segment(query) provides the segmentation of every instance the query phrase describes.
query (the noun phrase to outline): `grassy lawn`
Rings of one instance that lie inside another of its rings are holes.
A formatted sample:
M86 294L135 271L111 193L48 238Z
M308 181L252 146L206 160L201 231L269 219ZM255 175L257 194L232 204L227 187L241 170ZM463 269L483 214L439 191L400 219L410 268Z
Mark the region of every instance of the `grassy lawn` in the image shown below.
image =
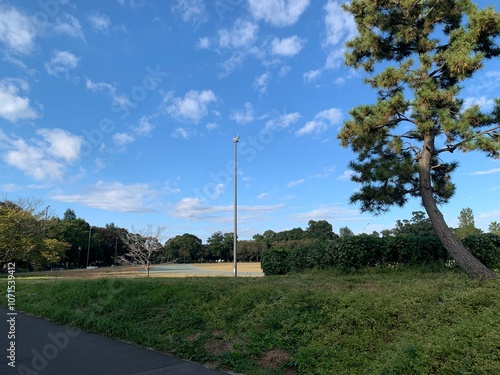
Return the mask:
M236 278L217 277L169 278L127 278L105 277L86 279L53 278L49 279L19 278L16 285L17 309L114 338L125 340L224 370L249 374L500 374L500 279L482 283L470 280L461 273L452 271L429 272L420 270L372 269L345 275L334 271L321 271L277 277ZM0 280L4 289L7 281Z

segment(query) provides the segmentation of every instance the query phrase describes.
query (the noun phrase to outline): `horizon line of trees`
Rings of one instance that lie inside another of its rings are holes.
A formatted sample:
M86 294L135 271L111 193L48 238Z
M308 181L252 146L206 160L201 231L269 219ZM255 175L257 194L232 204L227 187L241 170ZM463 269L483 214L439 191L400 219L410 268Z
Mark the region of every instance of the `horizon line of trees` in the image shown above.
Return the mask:
M93 226L84 219L77 216L74 210L68 208L61 219L49 214L48 206L44 208L41 200L29 199L20 199L16 202L5 200L0 203L0 263L5 264L10 261L14 260L30 269L55 268L84 268L88 266L109 266L118 264L142 262L142 258L133 259L129 238L142 238L139 231L130 232L124 228L119 228L112 222L102 227ZM217 231L208 238L206 244L194 234L186 233L172 237L165 241L157 239L154 251L149 252L148 263L179 262L183 263L200 262L233 261L233 232L225 233ZM238 260L243 262L252 261L260 262L263 252L272 247L288 246L293 247L312 240L328 241L333 239L355 236L352 230L347 226L341 227L336 234L331 224L325 220L310 220L306 229L295 228L278 232L267 230L261 234L255 234L252 240L238 240ZM411 219L398 220L392 230L374 231L368 236L377 237L387 237L405 235L428 237L436 237L432 224L423 211L414 211ZM466 208L460 212L459 225L454 231L460 239L483 232L475 226L472 209ZM490 233L500 235L500 224L494 221L489 226Z

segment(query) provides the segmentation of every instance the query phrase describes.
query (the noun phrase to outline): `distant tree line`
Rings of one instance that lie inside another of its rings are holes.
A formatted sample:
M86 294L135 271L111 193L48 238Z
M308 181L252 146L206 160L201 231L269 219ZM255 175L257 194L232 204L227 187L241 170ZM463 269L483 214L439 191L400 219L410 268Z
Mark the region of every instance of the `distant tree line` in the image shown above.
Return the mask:
M205 243L194 234L186 233L172 237L165 241L151 232L147 237L140 230L120 228L111 222L103 227L93 226L70 209L65 210L62 218L52 215L48 206L44 206L42 201L33 199L20 199L15 202L4 199L0 204L0 263L5 264L10 261L17 261L19 266L33 269L54 268L84 268L88 266L109 266L119 264L144 264L148 271L154 264L169 262L187 263L200 262L233 262L233 233L214 232ZM270 230L254 235L252 240L238 240L238 262L260 262L267 252L278 249L292 250L299 249L303 252L309 252L309 258L320 257L324 244L339 239L346 239L356 237L351 229L346 226L339 228L338 234L334 232L331 224L324 220L310 220L306 229L296 228L277 232ZM430 221L423 212L415 211L411 219L397 220L394 229L362 235L373 238L389 238L405 236L434 239L435 233ZM469 208L465 208L460 212L458 228L453 229L460 239L479 235L483 232L475 227L473 211ZM496 222L492 222L489 227L490 234L500 235L500 225ZM138 254L137 244L148 255Z

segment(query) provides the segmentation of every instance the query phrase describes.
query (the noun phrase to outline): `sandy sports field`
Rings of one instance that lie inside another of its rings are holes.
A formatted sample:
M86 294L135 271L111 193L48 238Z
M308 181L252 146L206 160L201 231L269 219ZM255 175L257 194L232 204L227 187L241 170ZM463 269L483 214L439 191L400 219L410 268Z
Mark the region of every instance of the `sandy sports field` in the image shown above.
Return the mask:
M150 271L150 277L200 277L221 276L234 277L233 263L202 263L200 264L164 264L156 265ZM86 278L109 277L146 277L146 272L142 266L119 266L117 267L106 267L94 269L78 269L22 273L18 273L16 277L55 278ZM264 276L259 263L237 263L237 277L259 277Z

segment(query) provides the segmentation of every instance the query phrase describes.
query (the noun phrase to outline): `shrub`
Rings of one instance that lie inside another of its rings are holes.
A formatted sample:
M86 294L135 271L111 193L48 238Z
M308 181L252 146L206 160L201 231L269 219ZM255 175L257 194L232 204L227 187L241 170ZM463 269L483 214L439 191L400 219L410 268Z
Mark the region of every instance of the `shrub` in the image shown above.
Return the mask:
M308 269L312 269L318 267L324 267L328 262L325 256L325 250L327 241L315 240L309 240L290 250L289 255L289 260L290 270L294 272L299 272Z
M437 237L427 237L408 235L399 235L395 237L388 237L384 238L384 255L381 260L383 263L400 263L408 265L413 265L430 264L436 262L440 262L444 264L448 257L446 251Z
M327 255L325 259L329 259L332 265L340 269L345 269L358 268L368 266L372 266L380 262L383 251L383 239L367 235L360 235L358 236L342 237L329 242L326 251Z
M268 249L263 252L261 260L261 267L265 275L282 275L287 274L290 270L289 255L290 251L282 247Z
M485 265L490 268L495 268L500 267L500 236L490 233L475 235L469 236L462 240L462 243L470 250L472 254L476 257Z

